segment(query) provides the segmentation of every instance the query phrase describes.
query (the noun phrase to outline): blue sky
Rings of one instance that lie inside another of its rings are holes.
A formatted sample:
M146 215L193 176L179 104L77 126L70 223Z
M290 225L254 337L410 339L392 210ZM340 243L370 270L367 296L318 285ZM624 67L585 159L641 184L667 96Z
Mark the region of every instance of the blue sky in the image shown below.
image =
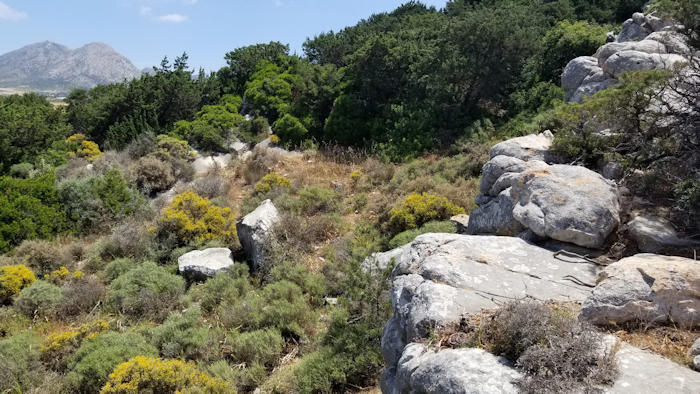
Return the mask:
M166 55L171 59L185 51L190 55L190 65L211 70L224 65L223 57L226 52L237 47L275 40L290 44L291 50L301 53L301 46L305 39L321 32L341 29L375 13L393 10L407 0L147 0L0 0L0 55L31 43L48 40L76 48L90 42L105 42L127 57L139 68L154 66ZM423 3L441 8L447 0L423 0Z

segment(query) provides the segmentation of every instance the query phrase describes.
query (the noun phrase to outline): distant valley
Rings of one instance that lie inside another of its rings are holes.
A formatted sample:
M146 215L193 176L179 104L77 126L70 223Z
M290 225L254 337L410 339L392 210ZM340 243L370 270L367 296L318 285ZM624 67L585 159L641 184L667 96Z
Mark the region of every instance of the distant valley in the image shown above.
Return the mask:
M31 91L51 96L63 96L75 88L83 88L88 89L98 85L119 82L139 77L143 72L134 66L131 61L104 43L91 43L74 50L57 43L47 41L28 45L19 49L0 55L0 95Z

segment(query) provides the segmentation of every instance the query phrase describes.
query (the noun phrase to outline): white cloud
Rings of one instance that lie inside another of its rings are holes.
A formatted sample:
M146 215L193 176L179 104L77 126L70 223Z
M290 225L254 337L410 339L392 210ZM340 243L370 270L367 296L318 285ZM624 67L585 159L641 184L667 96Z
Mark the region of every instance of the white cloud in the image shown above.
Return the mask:
M184 22L188 20L188 16L180 14L174 13L172 14L168 14L156 17L156 20L161 22L178 23Z
M27 18L27 13L20 11L14 9L2 2L0 2L0 20L19 21Z

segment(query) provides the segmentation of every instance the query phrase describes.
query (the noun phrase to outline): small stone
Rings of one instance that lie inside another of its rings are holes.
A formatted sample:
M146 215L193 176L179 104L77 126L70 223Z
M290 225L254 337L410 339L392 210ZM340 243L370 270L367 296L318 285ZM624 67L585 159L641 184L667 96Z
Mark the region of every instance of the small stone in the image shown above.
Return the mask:
M466 232L469 222L469 215L463 214L459 215L457 215L450 218L450 221L456 226L458 235L459 234L466 234Z

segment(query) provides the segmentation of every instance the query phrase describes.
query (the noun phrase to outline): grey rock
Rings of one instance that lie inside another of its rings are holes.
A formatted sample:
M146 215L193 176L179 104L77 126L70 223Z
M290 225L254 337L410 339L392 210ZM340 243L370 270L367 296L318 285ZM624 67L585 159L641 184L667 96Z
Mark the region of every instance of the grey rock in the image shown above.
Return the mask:
M561 79L561 85L566 94L565 100L570 101L571 97L578 87L582 85L585 78L589 76L597 73L601 70L598 64L598 59L591 56L585 56L581 57L578 57L570 61L566 66L563 71Z
M494 308L504 301L529 297L543 300L580 301L590 294L591 289L582 283L594 283L599 267L579 259L555 259L551 251L530 244L518 238L510 237L458 235L454 234L427 234L418 237L407 247L403 247L396 259L397 265L393 272L392 287L392 301L394 316L385 327L382 339L382 350L387 363L387 371L383 378L383 387L395 389L404 385L407 381L401 378L408 367L399 361L404 359L406 345L429 334L435 327L445 327L456 323L465 315L477 312L483 308ZM457 375L464 372L454 371Z
M497 197L490 199L487 203L482 205L475 209L469 217L469 221L466 230L466 234L476 235L479 234L489 234L513 236L524 230L524 226L514 218L513 213L514 202L510 193L510 189L506 189L500 193Z
M653 30L650 26L646 24L646 19L642 13L635 13L631 18L624 22L621 31L617 37L617 42L640 41L650 34Z
M692 394L697 393L700 386L700 374L656 354L623 343L615 356L620 371L620 375L612 387L604 389L604 393L625 394L653 393L684 394Z
M280 220L279 212L270 200L265 200L260 206L246 216L236 224L237 233L242 246L245 251L251 260L252 267L255 271L267 263L267 252L272 233L274 226L278 224Z
M231 142L229 146L230 149L238 155L238 157L239 157L246 152L250 150L249 145L246 143L236 140L232 142Z
M386 252L375 253L366 258L363 262L361 266L363 272L370 273L380 273L387 269L392 262L402 253L404 249L410 247L410 244L408 244Z
M619 163L613 162L609 162L605 164L602 170L602 174L606 179L613 180L619 180L624 176L624 171L623 167Z
M687 353L691 356L696 356L700 355L700 338L698 338L693 344Z
M671 31L655 31L646 37L644 41L656 41L662 43L665 47L668 53L681 54L687 54L691 52L690 48L687 43L687 38L683 35L679 33Z
M672 322L677 325L689 327L700 325L700 264L693 260L679 257L650 254L640 254L620 260L606 267L591 295L584 301L579 317L594 324L622 323L634 320L658 323Z
M700 372L700 355L693 357L693 367L696 371Z
M691 241L680 239L674 228L670 222L663 218L651 215L635 215L628 225L629 232L631 236L635 241L640 251L647 253L657 253L665 251L669 251L681 247L687 247L693 245Z
M590 248L602 248L607 237L619 224L619 194L616 185L594 172L583 167L566 165L552 165L542 169L525 170L512 188L510 193L516 203L513 209L513 218L538 235Z
M231 161L231 154L221 154L219 155L202 157L202 156L196 158L192 164L196 174L199 175L203 175L213 170L225 168Z
M526 161L533 159L545 161L554 138L553 134L548 130L539 134L534 134L510 139L497 144L490 149L490 157L493 158L500 155L514 157Z
M586 98L592 96L596 93L600 91L608 89L620 82L616 79L612 78L606 76L606 78L600 81L585 83L580 86L568 96L567 102L583 103ZM603 73L601 69L601 74Z
M517 388L514 383L522 375L511 367L505 359L493 355L481 349L451 349L435 352L418 343L414 343L407 346L398 364L395 383L392 387L383 387L383 392L387 394L412 393L440 394L445 393L480 393L518 393Z
M644 40L635 42L611 43L606 44L600 47L594 56L598 59L598 65L602 66L610 56L616 53L624 51L637 51L649 54L663 54L667 53L665 45L659 41L653 40L648 40Z
M182 275L192 279L204 279L212 277L221 272L228 270L234 263L231 250L224 248L211 248L203 250L197 250L186 253L178 258L178 270Z
M603 72L617 79L622 73L627 72L660 69L670 69L679 64L684 64L688 62L683 56L674 54L659 54L653 53L651 54L635 50L624 50L611 55L602 66Z
M450 220L456 227L458 235L459 234L466 234L467 232L468 224L470 219L469 215L463 214L459 215L457 215L450 218Z

